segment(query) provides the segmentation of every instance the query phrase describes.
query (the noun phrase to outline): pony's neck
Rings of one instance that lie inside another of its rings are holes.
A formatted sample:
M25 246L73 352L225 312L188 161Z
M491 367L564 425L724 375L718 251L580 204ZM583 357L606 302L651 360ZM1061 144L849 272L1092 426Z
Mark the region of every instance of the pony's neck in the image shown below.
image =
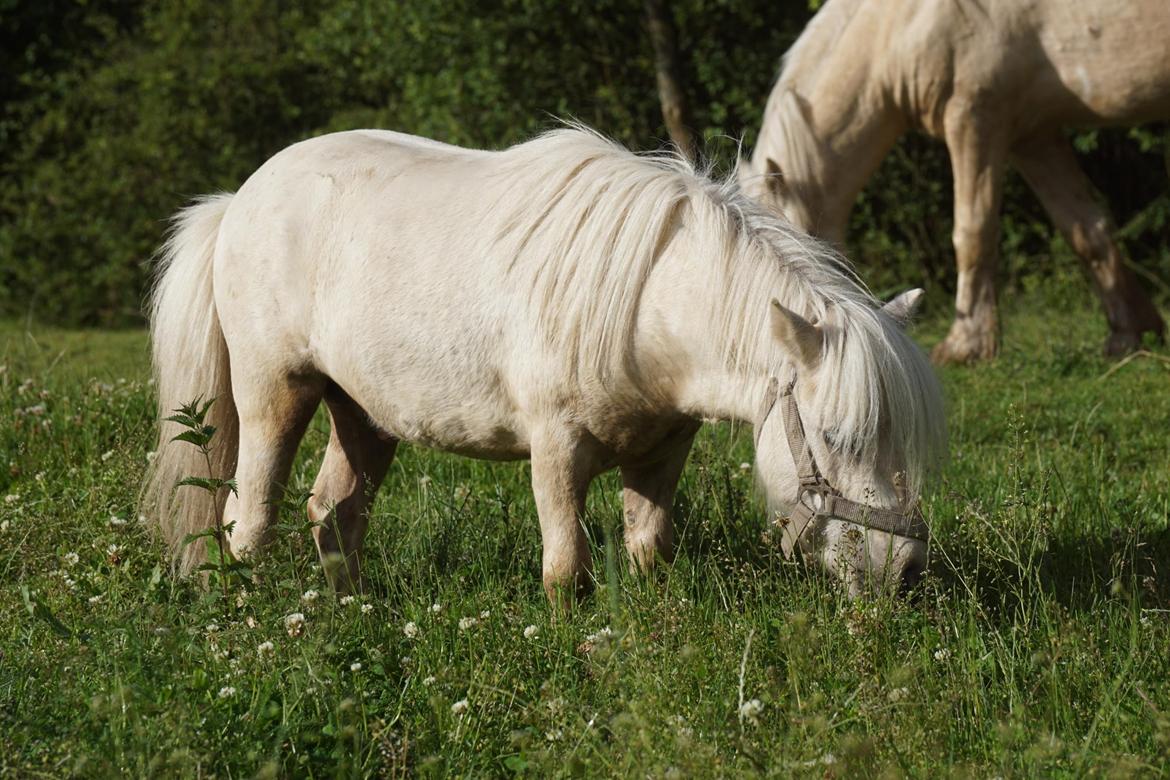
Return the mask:
M777 162L782 175L791 176L809 206L806 218L810 223L798 226L837 243L842 242L849 214L856 197L894 143L907 129L907 121L897 105L885 72L877 64L883 59L875 55L887 48L879 20L855 19L843 30L809 29L819 36L840 35L831 47L811 46L796 50L797 59L786 65L769 98L755 156L755 172L765 172L767 157ZM786 129L782 123L794 123Z
M772 297L783 296L777 281L782 271L775 259L744 256L717 258L717 249L687 240L692 229L679 230L648 283L640 307L640 322L647 326L639 332L638 364L640 376L653 378L656 387L676 410L697 419L730 420L755 424L770 378L784 372L788 361L771 334L769 315Z

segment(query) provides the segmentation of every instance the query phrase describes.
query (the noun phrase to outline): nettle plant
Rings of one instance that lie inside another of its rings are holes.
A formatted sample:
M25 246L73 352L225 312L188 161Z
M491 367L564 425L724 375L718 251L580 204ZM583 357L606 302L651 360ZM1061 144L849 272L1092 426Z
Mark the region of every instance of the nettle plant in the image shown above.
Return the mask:
M219 499L222 491L227 490L238 496L235 480L215 476L211 456L213 439L216 433L216 427L205 422L207 414L215 399L203 402L201 397L178 408L167 420L182 426L185 430L172 438L172 442L186 442L198 448L207 466L207 476L188 475L177 481L175 488L188 487L206 491L211 495L215 523L206 530L187 534L182 541L182 547L202 542L206 548L207 561L198 567L198 571L205 572L210 580L219 584L226 604L233 579L250 582L252 573L250 567L235 558L228 547L227 536L232 530L232 523L224 524L222 504Z

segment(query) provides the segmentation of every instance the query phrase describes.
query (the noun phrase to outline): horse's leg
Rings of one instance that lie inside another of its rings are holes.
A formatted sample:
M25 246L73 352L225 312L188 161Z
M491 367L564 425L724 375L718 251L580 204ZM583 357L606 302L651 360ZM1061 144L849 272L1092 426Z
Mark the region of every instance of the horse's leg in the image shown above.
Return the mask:
M323 379L318 376L301 376L278 372L270 374L258 369L265 364L261 361L236 360L232 365L232 388L239 415L239 455L235 477L238 494L229 496L224 511L224 522L231 525L229 536L230 549L238 557L247 557L263 547L278 511L278 504L300 440L323 394Z
M542 574L545 591L554 606L568 606L574 596L582 596L591 588L591 557L582 525L588 485L600 470L596 444L587 434L557 426L536 432L531 441L532 484L542 535Z
M368 421L364 410L337 386L331 382L324 393L331 424L330 440L308 504L308 514L314 525L313 532L324 570L334 589L339 592L365 591L361 568L362 546L368 522L368 511L374 496L392 461L397 445L397 439L381 436Z
M668 562L673 560L673 536L672 505L678 483L693 441L693 433L669 446L658 461L649 464L622 467L625 543L630 559L631 570L637 569L645 573L650 571L659 557Z
M954 184L954 224L953 241L958 271L955 318L947 336L933 351L932 358L939 363L965 363L994 357L998 349L998 331L995 277L998 264L1000 211L1006 145L996 131L996 127L965 104L956 104L948 107L946 119L946 139L952 164Z
M1163 320L1127 266L1112 236L1113 224L1107 212L1099 203L1092 186L1078 165L1070 144L1059 133L1030 140L1013 149L1013 162L1044 205L1052 220L1081 259L1086 269L1093 279L1107 316L1111 332L1105 347L1106 354L1116 355L1138 348L1144 333L1155 333L1160 339L1165 327Z

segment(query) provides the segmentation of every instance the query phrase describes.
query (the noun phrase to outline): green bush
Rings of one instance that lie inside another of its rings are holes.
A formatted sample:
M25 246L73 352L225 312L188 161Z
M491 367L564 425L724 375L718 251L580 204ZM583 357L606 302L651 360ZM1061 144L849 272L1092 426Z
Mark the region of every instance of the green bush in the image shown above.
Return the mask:
M0 97L0 314L25 315L48 321L106 325L138 322L148 259L160 240L168 217L192 196L217 189L234 189L268 156L291 142L326 131L368 126L386 127L467 145L498 149L553 125L556 117L576 117L635 148L656 148L666 136L659 112L652 58L640 3L614 0L403 0L399 2L274 0L169 0L18 3L0 0L0 22L11 45L0 52ZM809 0L679 0L674 7L695 123L718 170L729 171L741 136L750 148L780 57L811 14ZM952 281L949 168L942 145L913 137L902 142L861 197L852 226L850 250L877 291L921 281L946 289ZM1128 247L1155 288L1164 290L1170 274L1165 134L1156 129L1081 134L1089 172L1117 211ZM1052 253L1069 260L1030 194L1014 179L1007 195L1005 271L1009 278L1048 273L1059 264L1034 261Z

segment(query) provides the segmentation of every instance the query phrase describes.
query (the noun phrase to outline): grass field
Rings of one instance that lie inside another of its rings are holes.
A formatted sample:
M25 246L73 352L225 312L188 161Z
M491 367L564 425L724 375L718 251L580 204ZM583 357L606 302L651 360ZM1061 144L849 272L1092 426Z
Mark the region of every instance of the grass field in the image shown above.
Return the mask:
M678 498L679 553L676 563L648 582L625 574L624 550L609 533L620 521L619 482L610 474L591 493L589 527L602 584L570 618L553 622L540 586L539 537L525 464L487 464L404 447L377 502L367 549L374 593L340 603L324 586L303 514L290 507L252 585L229 598L170 577L158 545L136 521L135 492L153 442L144 334L54 331L10 323L0 327L0 496L0 775L16 777L459 775L930 777L1160 776L1170 773L1170 372L1165 351L1114 367L1097 355L1105 324L1082 287L1008 302L1003 357L989 366L943 371L950 404L951 460L925 502L934 533L930 573L914 602L849 602L823 577L783 560L752 495L749 433L722 425L702 432ZM289 490L308 490L328 437L320 417L304 442ZM941 335L940 318L919 326L924 345Z

